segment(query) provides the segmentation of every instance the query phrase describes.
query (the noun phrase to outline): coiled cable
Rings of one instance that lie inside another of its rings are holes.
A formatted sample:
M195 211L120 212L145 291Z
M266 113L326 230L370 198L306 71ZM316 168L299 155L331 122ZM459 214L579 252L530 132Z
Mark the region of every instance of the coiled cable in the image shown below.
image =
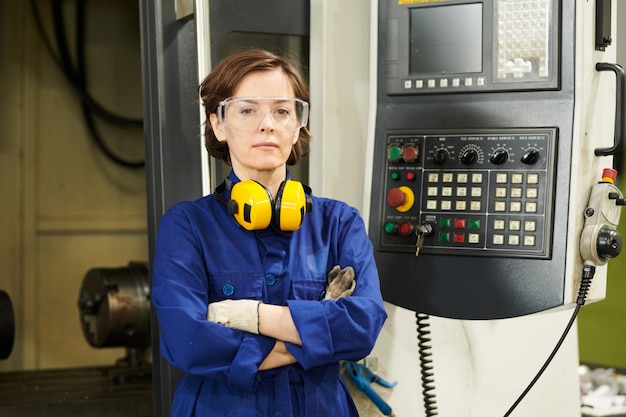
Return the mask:
M423 400L426 417L430 417L438 415L437 411L436 400L434 392L434 375L432 363L431 343L429 315L422 313L416 312L417 333L418 343L418 350L420 363Z

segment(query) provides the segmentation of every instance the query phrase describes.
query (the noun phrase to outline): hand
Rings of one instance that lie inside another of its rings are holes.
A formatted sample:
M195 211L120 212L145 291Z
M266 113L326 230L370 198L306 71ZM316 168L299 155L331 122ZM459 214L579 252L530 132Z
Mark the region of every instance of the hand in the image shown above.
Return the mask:
M339 265L335 265L328 274L324 300L330 299L335 300L339 298L350 296L354 291L356 283L355 278L355 274L353 269L350 265L342 270Z
M231 328L240 330L255 334L259 334L259 316L258 309L261 302L257 300L231 300L230 299L217 302L213 302L208 305L208 311L207 320L213 322L224 325Z

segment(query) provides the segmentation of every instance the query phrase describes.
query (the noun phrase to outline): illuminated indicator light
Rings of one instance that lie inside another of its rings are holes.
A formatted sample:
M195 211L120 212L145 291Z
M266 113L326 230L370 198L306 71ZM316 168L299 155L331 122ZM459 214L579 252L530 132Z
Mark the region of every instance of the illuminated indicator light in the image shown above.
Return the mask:
M389 234L393 234L397 233L397 226L395 223L391 222L386 222L384 225L384 229L385 233Z
M401 175L397 172L393 171L390 176L392 180L397 181L401 178Z
M474 244L476 244L480 242L479 234L474 233L470 233L468 237L468 242Z
M464 229L465 227L465 219L455 219L454 222L454 227L457 229Z
M389 161L394 162L399 161L402 155L402 150L397 146L391 146L388 150L388 157Z
M414 172L407 172L406 175L406 179L409 181L413 181L415 180L416 176Z
M450 228L451 226L451 219L447 218L441 218L439 221L439 226L442 228Z
M478 219L470 219L469 226L470 229L480 229L480 220Z
M414 230L414 226L411 224L407 222L402 222L399 226L399 234L403 236L407 236L412 235Z
M453 241L456 243L464 243L465 241L465 235L461 233L454 233L453 237Z
M450 242L450 233L446 232L441 232L439 235L439 242L446 243Z

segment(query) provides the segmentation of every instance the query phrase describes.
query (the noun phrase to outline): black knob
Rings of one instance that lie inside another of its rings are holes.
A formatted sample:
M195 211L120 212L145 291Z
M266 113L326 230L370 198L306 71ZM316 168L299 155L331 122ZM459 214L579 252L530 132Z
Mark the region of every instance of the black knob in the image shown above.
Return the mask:
M460 158L461 163L465 165L470 165L474 163L478 160L478 152L474 149L468 149L464 151L463 151Z
M493 153L490 158L490 162L494 164L499 165L503 164L507 161L509 156L507 151L503 149L498 149L493 152Z
M439 165L443 165L446 162L448 158L448 152L444 149L438 149L435 151L434 158L434 162Z
M621 236L618 231L605 225L599 231L596 243L598 256L601 260L605 261L611 258L618 256L621 252L622 242Z
M535 149L529 149L522 155L521 160L521 162L525 164L530 165L535 164L539 159L539 151Z

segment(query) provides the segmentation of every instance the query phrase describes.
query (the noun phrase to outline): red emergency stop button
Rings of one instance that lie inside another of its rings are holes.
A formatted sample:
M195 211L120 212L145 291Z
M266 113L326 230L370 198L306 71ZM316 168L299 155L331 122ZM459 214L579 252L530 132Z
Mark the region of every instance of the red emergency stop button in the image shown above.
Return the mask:
M406 199L406 194L399 189L401 188L393 188L388 192L387 197L387 201L391 207L397 207L405 203Z
M405 186L401 186L396 188L392 188L387 194L387 201L389 205L393 207L397 210L401 212L405 212L409 210L413 207L415 201L415 197L413 191L409 187Z

